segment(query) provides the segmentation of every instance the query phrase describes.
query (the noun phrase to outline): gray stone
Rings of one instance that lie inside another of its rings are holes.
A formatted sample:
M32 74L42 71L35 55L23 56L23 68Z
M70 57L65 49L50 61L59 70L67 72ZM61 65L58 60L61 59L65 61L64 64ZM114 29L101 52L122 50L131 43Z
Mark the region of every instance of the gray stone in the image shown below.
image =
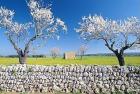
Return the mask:
M61 65L53 66L31 65L22 65L18 64L16 65L8 66L4 66L0 65L0 88L8 92L9 91L19 91L17 92L31 91L38 90L36 91L45 92L62 91L69 92L71 91L76 92L80 91L85 93L92 94L93 94L95 90L96 93L100 93L100 89L103 92L107 92L107 94L116 90L123 91L125 90L130 91L134 91L138 92L140 91L139 87L140 85L139 80L140 82L139 73L140 67L134 66L122 67L116 66L118 67L106 66L93 66L75 65L59 66ZM126 74L130 73L129 74L129 75ZM30 71L28 70L31 69Z
M99 88L95 88L95 93L97 94L101 93L100 92Z
M120 88L123 92L125 89L125 85L121 85L121 88Z
M108 89L109 89L109 85L107 84L105 84L104 87Z

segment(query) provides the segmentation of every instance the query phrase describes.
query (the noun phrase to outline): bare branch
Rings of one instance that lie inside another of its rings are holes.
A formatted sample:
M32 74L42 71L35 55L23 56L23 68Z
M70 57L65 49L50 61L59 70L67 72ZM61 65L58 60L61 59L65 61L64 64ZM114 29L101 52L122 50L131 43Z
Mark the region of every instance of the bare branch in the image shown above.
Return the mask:
M37 39L39 35L36 35L32 37L25 45L24 54L25 54L29 53L29 49L31 42L32 42Z
M19 54L20 49L18 48L16 44L12 39L10 35L8 35L8 38L10 42L13 46L14 48L17 52Z
M134 42L130 44L127 44L123 47L121 48L120 53L121 51L125 51L125 50L132 47L135 43L136 42Z

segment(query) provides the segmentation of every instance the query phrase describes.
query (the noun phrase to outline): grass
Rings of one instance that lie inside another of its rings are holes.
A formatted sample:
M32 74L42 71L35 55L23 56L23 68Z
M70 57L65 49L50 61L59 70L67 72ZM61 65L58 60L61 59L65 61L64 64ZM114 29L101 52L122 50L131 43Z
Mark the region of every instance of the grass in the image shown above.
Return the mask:
M92 64L97 65L118 65L118 62L115 56L86 56L82 58L84 59L82 60L79 59L79 58L72 60L67 60L60 58L53 59L49 57L47 58L28 58L27 60L27 64L31 64L44 65L57 65L57 64L61 65L76 64L90 65L94 65ZM140 65L140 56L127 56L126 58L125 56L126 65ZM18 58L2 58L1 56L0 60L0 64L6 65L17 64L18 64Z
M24 93L20 92L22 93L14 92L0 92L0 94L82 94L80 93L62 93L60 92L56 93L58 92L54 93L47 93L49 92L45 93L41 93L37 92L33 93L29 93L23 92Z

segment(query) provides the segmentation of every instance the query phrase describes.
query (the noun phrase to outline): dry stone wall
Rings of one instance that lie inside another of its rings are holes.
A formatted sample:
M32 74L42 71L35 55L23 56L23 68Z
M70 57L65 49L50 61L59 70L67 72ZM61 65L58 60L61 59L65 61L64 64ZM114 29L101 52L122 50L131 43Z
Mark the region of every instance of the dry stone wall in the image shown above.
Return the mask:
M74 92L79 92L87 94L98 94L102 92L109 94L115 92L119 92L127 94L128 93L132 92L135 94L140 94L140 66L127 66L122 67L116 66L98 66L92 65L86 66L82 65L78 65L58 66L60 65L52 66L31 65L16 65L6 66L0 65L0 89L1 91L26 92L52 92L56 91L67 92L71 92L76 93Z

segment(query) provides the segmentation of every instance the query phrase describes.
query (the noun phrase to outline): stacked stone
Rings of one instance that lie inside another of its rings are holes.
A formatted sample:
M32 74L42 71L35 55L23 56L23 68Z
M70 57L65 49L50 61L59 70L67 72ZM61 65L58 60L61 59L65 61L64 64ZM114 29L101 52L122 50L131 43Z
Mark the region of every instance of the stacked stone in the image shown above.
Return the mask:
M7 92L11 91L22 92L50 92L58 91L63 92L79 92L87 94L94 94L103 92L108 94L112 92L118 91L124 93L132 92L132 91L138 94L140 93L140 66L127 66L122 67L116 66L107 66L87 65L89 66L81 65L76 65L58 66L60 65L52 66L32 65L17 65L5 66L1 65L0 68L0 90L7 91Z

